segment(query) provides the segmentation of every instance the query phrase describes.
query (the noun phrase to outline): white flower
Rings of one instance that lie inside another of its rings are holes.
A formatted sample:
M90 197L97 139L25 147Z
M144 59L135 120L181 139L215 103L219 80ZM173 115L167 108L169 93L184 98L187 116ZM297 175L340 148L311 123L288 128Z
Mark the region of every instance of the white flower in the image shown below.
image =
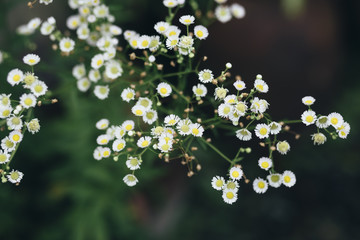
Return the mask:
M77 64L79 65L75 65L72 70L72 74L75 78L79 80L79 79L83 78L86 74L86 69L84 64Z
M139 169L140 169L141 162L138 158L134 157L132 157L130 156L126 162L126 166L131 170L133 171Z
M286 140L284 141L279 141L276 145L277 151L282 154L284 155L288 153L287 152L290 150L290 146L289 144Z
M311 110L307 110L306 112L305 110L301 116L302 122L307 126L308 126L315 123L316 119L316 114L315 112Z
M112 147L113 151L118 152L122 151L125 148L126 144L125 140L121 139L117 139L113 142Z
M179 40L178 36L173 36L169 37L166 41L166 47L170 50L171 50L178 46Z
M347 136L350 132L350 127L349 123L345 122L341 125L341 126L337 128L338 133L339 137L343 139L347 138Z
M328 119L330 120L330 124L335 128L340 127L343 123L344 122L343 117L338 113L334 112L328 115Z
M134 36L129 39L129 44L133 49L137 49L139 46L139 36L137 35Z
M144 35L142 36L138 39L139 43L139 49L147 49L149 47L151 39L150 36Z
M223 192L222 196L224 201L229 204L231 204L237 201L237 195L236 191L228 189L225 189Z
M121 97L124 101L129 102L130 102L130 101L135 99L135 92L134 90L130 88L127 88L123 90L121 94Z
M69 17L68 16L66 23L67 27L72 30L74 30L78 28L81 22L80 20L80 16L78 15L73 15Z
M106 76L113 80L121 76L123 72L123 70L119 62L114 60L112 60L106 63L106 65L105 72Z
M23 124L23 122L21 118L23 116L17 117L18 116L13 116L9 118L8 117L7 122L8 128L11 130L20 130L22 128Z
M184 120L180 120L177 125L177 130L179 131L180 135L187 135L191 134L191 130L190 125L193 123L188 119L182 119Z
M221 117L225 118L229 117L229 116L233 110L233 106L229 104L225 103L221 104L220 104L218 108L218 115Z
M16 130L13 131L9 133L9 137L10 141L14 143L15 144L16 144L22 141L23 137L23 135L20 131Z
M170 25L172 26L169 26L166 32L165 33L165 34L168 38L173 37L179 37L179 36L181 32L181 30L176 26Z
M192 135L196 137L202 137L204 130L204 129L201 125L197 123L194 123L189 125L191 132Z
M111 137L110 136L106 134L101 134L103 135L99 135L96 141L97 141L97 144L102 145L107 145L109 142Z
M261 157L258 161L258 163L259 167L265 170L269 170L269 168L271 168L273 164L271 159L266 157Z
M234 110L239 116L240 117L245 115L248 107L247 106L245 102L239 101L241 102L236 103L233 108Z
M105 148L101 148L100 151L102 158L106 158L110 157L111 153L111 149L107 147L103 147Z
M153 123L158 119L158 115L156 111L152 109L148 110L147 110L143 117L143 121L148 124L152 124Z
M0 108L1 106L6 107L10 106L11 102L10 96L12 95L10 94L8 95L4 94L0 94Z
M246 88L245 82L244 82L240 80L236 80L238 81L234 82L233 86L237 89L236 90L240 91Z
M268 187L268 185L267 181L261 178L256 178L253 183L253 188L256 193L261 194L265 193L267 191Z
M19 183L22 179L24 174L21 172L16 170L12 170L7 176L7 178L10 182L15 184Z
M134 31L130 30L126 30L124 33L124 38L128 41L135 36L139 35Z
M91 69L89 72L88 76L90 80L91 81L96 83L97 82L101 79L101 75L99 70Z
M127 175L123 178L123 180L129 187L135 186L137 184L138 180L135 175L131 174L129 174Z
M0 106L0 119L4 119L8 118L11 114L12 110L13 110L11 106L10 105L8 106Z
M122 139L123 137L126 133L126 132L125 128L121 126L120 128L120 126L116 126L115 128L114 126L114 136L118 139Z
M41 34L45 36L49 35L53 32L55 28L54 24L50 23L48 18L48 21L43 22L40 29Z
M211 82L214 78L214 77L211 70L207 69L203 69L205 70L200 71L198 75L199 76L199 80L203 83L207 83Z
M150 51L155 52L159 47L161 45L160 38L159 36L151 36L150 38L150 42L149 49ZM150 57L149 55L149 61L151 62L155 62L155 56L151 55Z
M10 154L7 154L9 153L5 150L6 151L0 150L0 165L9 162L10 158Z
M96 6L93 10L94 15L98 18L106 18L109 14L109 10L107 6L103 4L102 5Z
M1 148L8 152L9 153L13 151L15 149L16 145L16 144L11 141L9 137L6 137L2 139L1 142Z
M14 69L10 71L7 76L7 80L9 84L13 86L18 84L23 81L24 75L22 71L18 69Z
M319 116L321 117L317 118L316 122L316 126L319 128L326 128L330 126L330 121L328 117L326 116Z
M312 138L313 142L314 140L314 145L320 145L325 143L327 139L325 135L321 133L316 133L312 135L311 134Z
M77 30L76 32L79 39L84 40L86 40L90 35L90 29L89 29L87 24L82 24Z
M166 139L160 139L159 143L157 144L158 148L161 152L166 152L164 153L171 151L172 149L172 141L166 141Z
M72 39L68 38L62 38L59 43L60 50L63 52L68 53L74 50L75 44L75 43Z
M163 3L165 7L172 8L176 7L178 4L177 0L163 0Z
M52 0L40 0L39 2L40 4L44 4L47 5L52 3L54 1Z
M284 171L282 175L282 183L287 187L293 187L291 186L295 185L296 181L296 177L294 173L290 171L286 170L288 171Z
M40 58L38 55L34 54L27 54L27 55L23 57L23 62L28 65L33 66L37 64L38 62L39 64Z
M166 22L161 21L157 23L156 23L154 27L155 30L160 34L165 34L165 33L170 25Z
M136 116L144 116L144 115L146 112L146 108L140 105L136 105L132 107L132 113Z
M166 116L164 120L165 125L168 126L173 126L177 124L177 122L181 119L176 115L173 114Z
M154 55L150 55L148 58L148 60L150 63L154 63L156 61L156 57Z
M38 119L36 118L33 119L29 122L26 123L27 129L30 133L34 134L38 132L40 129L40 124Z
M91 67L95 69L98 69L104 65L104 58L103 54L98 54L94 56L91 61Z
M207 93L207 88L204 86L206 85L200 84L196 85L194 85L192 89L192 90L196 97L205 97Z
M103 119L99 120L96 124L96 128L100 130L104 130L108 128L109 124L109 120L107 119Z
M245 10L245 8L239 4L235 3L231 5L230 9L233 16L238 19L244 18L246 13Z
M28 29L33 30L37 29L40 25L41 23L41 22L40 18L34 18L30 20L27 25Z
M110 31L112 35L117 36L122 34L122 30L119 26L113 25L111 25L109 31Z
M223 23L225 23L231 20L232 17L231 12L229 7L221 5L219 5L215 10L215 15L218 20Z
M109 94L110 89L109 88L107 85L102 85L104 86L97 85L99 86L95 86L94 91L95 96L101 100L103 100L107 98Z
M152 138L148 136L144 136L146 137L141 137L137 142L137 146L141 148L144 148L148 147L151 143Z
M260 99L257 97L255 97L252 101L252 103L250 107L251 111L255 113L263 113L267 110L269 105L267 101L262 99Z
M83 78L77 81L77 85L78 89L82 92L85 92L90 88L91 84L91 83L88 78Z
M272 122L269 124L270 132L271 134L276 135L280 132L282 128L280 124L276 122Z
M225 185L224 188L224 190L228 189L232 190L236 192L238 191L239 185L237 181L238 180L228 180Z
M94 150L93 155L94 159L99 161L100 160L102 159L101 151L102 147L98 147Z
M271 174L267 176L267 179L270 186L276 188L280 187L280 186L282 183L282 175L280 174Z
M252 136L251 132L248 130L244 128L245 129L241 129L236 131L236 135L240 140L247 141L251 140Z
M215 90L214 94L215 98L215 100L219 100L217 99L221 100L225 99L226 96L228 91L229 91L228 89L221 87L217 87Z
M201 25L196 25L194 29L194 33L195 37L196 37L201 40L202 40L206 39L209 35L208 29L205 27Z
M20 98L20 103L25 109L29 109L31 107L35 107L36 103L36 97L32 94L26 94L24 93Z
M179 19L180 23L181 23L187 26L193 24L195 20L195 17L190 15L185 15L179 18L181 19Z
M37 80L31 87L31 89L30 87L32 93L37 97L44 95L47 91L48 87L47 86L44 82Z
M171 94L172 90L171 86L168 84L163 82L159 84L156 89L157 89L158 94L162 97L167 97Z
M123 122L122 127L127 131L135 130L134 129L135 125L135 122L131 120L127 120Z
M230 176L231 179L236 180L240 180L242 178L243 174L243 172L240 167L232 167L229 172Z
M303 104L308 106L312 105L315 101L315 98L314 98L310 96L307 96L302 98L302 102Z
M149 98L145 97L144 99L144 97L140 97L136 104L136 105L140 105L144 107L146 110L150 110L152 106L152 102Z
M256 79L254 83L254 87L257 88L255 89L262 93L267 93L269 89L269 88L265 81L264 81L260 79Z
M255 133L258 138L262 139L267 138L269 137L270 129L268 125L264 124L257 124L255 128Z
M222 190L224 188L225 184L225 179L222 177L218 176L214 176L212 179L211 183L212 187L216 190Z

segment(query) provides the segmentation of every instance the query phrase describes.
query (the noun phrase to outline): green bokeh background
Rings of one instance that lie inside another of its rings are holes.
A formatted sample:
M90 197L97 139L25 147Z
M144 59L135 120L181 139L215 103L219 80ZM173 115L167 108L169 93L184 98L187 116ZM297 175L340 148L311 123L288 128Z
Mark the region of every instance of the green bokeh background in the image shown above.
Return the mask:
M340 112L351 125L351 132L347 140L328 141L324 146L313 146L309 136L313 132L304 126L296 126L293 130L303 134L297 142L291 135L287 136L293 149L286 157L275 155L278 169L295 171L298 183L292 188L269 189L263 196L254 193L250 184L241 183L238 201L232 206L224 204L220 193L213 190L209 184L213 175L226 175L227 163L212 152L199 152L197 156L204 169L190 179L186 175L186 169L177 161L165 163L148 155L138 174L139 184L134 188L127 188L121 180L127 172L124 162L109 160L98 162L93 159L92 154L98 133L93 125L99 118L107 117L116 125L128 118L129 108L120 99L120 92L113 91L109 99L100 101L90 94L81 94L77 90L70 71L77 59L59 57L52 49L49 40L39 34L31 38L17 36L14 29L37 15L43 19L54 15L60 28L64 29L66 16L72 13L65 1L57 0L47 7L38 5L29 11L24 0L2 0L0 11L0 49L13 56L0 65L0 92L13 92L6 82L7 72L13 68L25 68L19 61L25 53L34 52L41 56L43 65L37 74L55 91L59 104L39 108L36 112L43 129L36 135L27 135L14 160L13 167L26 173L19 187L4 183L0 187L0 239L52 240L63 239L85 240L128 239L308 239L330 240L359 239L359 208L360 158L359 149L360 85L359 18L360 2L355 0L338 1L334 0L265 0L239 1L248 11L244 20L233 20L227 24L216 23L210 27L210 35L199 51L210 59L203 67L219 72L229 60L233 65L232 73L240 74L249 85L257 73L261 73L270 86L270 92L265 97L270 103L270 112L275 119L297 119L305 109L300 99L307 94L317 98L314 109L320 113ZM112 11L122 29L133 29L144 34L153 34L153 24L163 19L167 12L160 1L138 0L108 1ZM246 156L243 165L249 179L265 175L256 165L256 159L267 152L254 143L252 155ZM242 143L233 136L223 133L212 141L228 155L233 156Z

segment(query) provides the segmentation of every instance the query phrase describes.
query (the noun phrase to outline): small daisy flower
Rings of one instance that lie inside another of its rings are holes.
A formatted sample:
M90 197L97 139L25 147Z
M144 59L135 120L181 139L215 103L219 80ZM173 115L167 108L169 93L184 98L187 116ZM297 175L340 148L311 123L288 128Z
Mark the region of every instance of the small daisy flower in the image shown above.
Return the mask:
M110 89L109 89L108 85L102 85L104 86L99 85L97 86L95 86L94 91L95 96L99 99L102 100L106 99L108 97Z
M4 164L10 161L10 154L7 154L9 153L5 150L6 151L0 150L0 165L3 164Z
M212 179L211 183L212 187L216 190L218 190L218 191L223 189L225 185L225 179L223 177L219 176L214 176Z
M240 180L242 178L243 174L243 172L240 167L232 167L230 170L229 175L230 173L230 178L234 180Z
M93 155L93 157L94 159L99 161L100 160L102 159L101 151L102 147L98 147L94 150Z
M316 133L312 135L311 136L314 143L314 145L321 145L325 143L327 139L325 135L321 133Z
M23 57L23 62L28 65L33 66L37 64L38 62L39 64L40 58L38 55L34 54L27 54L27 55Z
M234 110L239 116L243 116L245 115L248 108L245 102L239 101L241 102L236 103L235 107L234 105Z
M194 34L198 39L202 40L206 39L209 35L208 29L205 27L201 25L197 25L199 26L195 26L194 30Z
M239 185L237 181L238 180L227 180L224 187L224 190L228 189L232 190L236 192L238 191Z
M157 111L156 111L152 109L148 110L147 110L143 117L143 121L146 123L151 125L152 124L158 119L158 116Z
M340 138L345 139L346 139L349 133L350 132L345 129L341 129L340 131L339 129L338 135Z
M229 91L228 89L221 87L217 87L215 90L214 94L215 98L215 100L219 100L217 99L221 100L225 99L226 96L228 91Z
M261 169L268 170L272 167L273 164L271 159L266 157L262 157L258 160L258 164Z
M172 149L172 141L166 141L165 139L161 139L158 144L158 146L157 144L158 148L161 152L166 152L164 153L171 151Z
M231 12L229 7L221 5L219 5L215 10L215 15L218 20L223 23L225 23L231 20L232 17Z
M106 158L110 157L111 153L111 152L110 148L106 147L102 148L101 147L100 151L102 158Z
M80 25L81 24L80 17L79 15L71 15L73 16L68 17L66 22L66 26L70 29L73 30L77 29Z
M289 143L285 140L286 141L279 141L276 145L276 147L277 151L283 155L287 154L288 151L290 151L290 147Z
M343 117L338 113L334 112L328 115L328 119L330 120L330 124L335 128L336 128L340 127L343 123L344 122Z
M166 41L166 47L170 50L171 50L178 46L179 40L178 36L173 36L169 37Z
M270 129L268 125L264 124L257 124L255 129L255 133L258 138L262 139L267 138L269 137Z
M236 191L228 189L225 189L223 192L222 196L225 203L231 204L237 201L237 195Z
M122 151L125 148L126 144L125 140L121 139L117 139L113 142L112 147L113 151L118 152Z
M197 123L194 123L189 125L191 132L192 135L196 137L202 137L204 130L204 129L201 125Z
M97 82L101 79L101 75L99 70L95 69L91 69L89 72L88 76L89 80L96 83Z
M280 174L271 174L267 176L267 179L270 186L276 188L280 187L280 186L282 183L282 175Z
M272 135L276 135L280 132L282 128L280 124L276 122L272 122L269 124L270 132Z
M326 128L330 126L330 121L328 117L326 116L319 116L321 117L317 118L316 122L316 126L319 128Z
M134 157L129 157L127 161L126 160L126 165L129 169L133 171L139 169L140 169L141 162L138 158Z
M134 90L130 88L127 88L123 90L121 94L121 99L122 97L123 101L130 102L130 101L135 99L135 92Z
M265 81L264 81L260 79L256 79L254 83L254 87L257 88L255 89L262 93L267 93L269 89L269 88Z
M16 145L16 144L11 141L9 137L6 137L2 139L1 142L1 148L9 153L13 151L15 149Z
M93 10L94 15L98 18L106 18L109 14L109 10L107 6L103 4L102 5L96 6Z
M127 120L123 122L122 127L127 131L135 130L134 129L135 125L135 122L131 120Z
M122 76L123 70L119 62L114 60L112 60L108 62L107 61L105 69L105 73L107 77L113 80L121 76Z
M8 83L12 86L16 85L23 81L24 75L22 71L18 69L14 69L12 70L8 73L7 78Z
M267 181L261 178L256 178L253 183L253 188L256 193L261 194L265 193L267 191L268 187L268 185Z
M247 141L251 140L252 136L251 132L249 130L245 129L241 129L236 131L236 135L239 139L243 141Z
M165 125L168 126L173 126L177 124L180 119L177 115L172 114L167 116L166 116L164 120Z
M255 113L263 113L267 110L269 105L266 100L260 99L257 97L255 97L252 101L252 103L250 107L251 111Z
M295 185L296 181L296 177L294 173L290 171L286 170L288 171L284 171L282 175L282 183L287 187L293 187L291 186Z
M350 124L346 122L344 122L341 126L337 128L338 134L340 138L345 139L350 132Z
M7 178L10 182L15 184L20 183L20 182L22 179L24 174L21 172L17 170L12 170L7 176Z
M22 128L23 124L23 122L21 118L23 116L17 117L18 116L13 116L9 118L8 117L7 122L8 128L11 130L20 130Z
M163 82L161 83L157 86L157 90L158 94L162 97L167 97L171 94L172 90L171 86L168 84Z
M84 92L88 91L91 85L91 82L87 79L89 78L83 78L77 81L77 88L80 90L78 91Z
M140 105L136 105L132 107L132 113L136 116L144 116L144 115L146 112L146 108Z
M236 90L240 91L245 89L246 87L245 82L244 82L240 80L236 80L238 81L234 82L233 86L237 89Z
M225 100L224 98L224 103L231 104L236 104L237 102L237 96L233 94L226 96Z
M10 94L8 95L4 94L0 94L0 106L6 107L10 106L11 102L10 96L12 95Z
M150 55L148 58L148 60L150 63L154 63L156 61L156 57L154 55Z
M178 4L177 0L163 0L163 3L165 7L172 8L176 7Z
M79 65L75 65L72 70L72 74L75 78L79 80L79 79L83 78L86 74L86 69L84 64L77 64Z
M55 25L50 23L47 20L45 23L44 21L42 25L41 26L40 31L42 35L47 36L51 34L55 29Z
M179 37L179 36L181 32L181 31L178 27L174 26L169 26L166 32L165 31L165 35L169 38L174 37Z
M218 108L218 115L223 118L225 118L229 117L229 116L233 111L233 107L232 105L223 103L224 104L220 104Z
M207 88L204 86L206 85L200 84L196 85L194 85L192 89L192 90L196 97L205 97L207 93Z
M130 187L135 186L137 184L138 180L135 175L131 174L126 175L123 179L123 180L125 183L126 184Z
M177 130L179 131L180 135L187 135L191 134L191 130L190 125L193 123L188 119L182 119L184 120L180 120L177 125Z
M205 70L200 71L198 75L199 76L199 80L203 83L207 83L211 82L214 78L214 74L213 76L212 71L208 69L203 69Z
M155 137L154 138L160 137L159 136L163 133L164 133L165 130L164 129L162 126L156 126L158 127L153 127L151 130L151 135Z
M139 36L137 35L134 36L129 39L129 45L134 49L138 49L139 47Z
M315 102L315 98L314 98L310 96L307 96L302 98L302 103L305 105L310 106Z
M119 26L113 25L111 25L109 30L112 35L117 36L122 34L122 30Z
M37 29L40 25L41 23L41 19L39 18L34 18L32 19L28 22L27 27L32 30L33 30Z
M136 105L140 105L144 107L146 110L150 110L152 106L152 102L149 98L145 97L144 99L144 97L140 97L136 104Z
M11 114L12 110L13 110L11 106L6 106L4 107L0 106L0 119L4 119L8 118Z
M302 122L307 126L314 124L316 120L316 114L315 112L311 110L307 110L306 112L305 110L301 116Z
M179 22L185 25L188 26L194 23L195 19L195 17L190 15L185 15L181 17L180 17L179 21L181 21Z
M39 132L40 128L40 124L38 119L36 118L33 119L29 122L26 123L27 129L30 133L34 134L38 132Z
M231 5L230 9L233 16L238 19L244 18L246 13L245 8L239 4L235 3Z
M155 30L160 34L165 34L165 33L169 27L170 26L167 22L161 21L157 23L156 23L154 27Z
M109 123L110 123L108 119L103 119L99 120L96 124L96 128L100 130L104 130L108 128L109 127Z
M139 43L139 49L147 49L149 47L151 39L150 40L150 36L144 35L142 36L138 39Z
M26 73L25 73L23 81L25 85L24 84L24 88L31 89L32 85L37 81L38 81L38 77L33 74L33 73L28 72Z
M104 58L103 54L98 54L94 56L91 61L91 67L94 69L98 69L104 65Z
M20 131L16 130L13 131L9 133L9 137L10 141L11 141L15 144L16 144L22 141L23 137L23 135Z
M48 88L46 84L42 81L37 80L31 87L30 89L33 94L37 97L38 97L42 96L46 94Z
M101 134L103 135L99 135L97 138L97 140L96 140L98 145L106 145L108 144L110 140L110 136L106 134Z
M116 126L114 129L114 135L117 139L121 139L125 136L126 132L125 128L123 126L119 127L121 126Z
M60 40L59 45L61 51L67 53L68 53L74 50L75 46L75 42L72 39L68 38L64 38Z
M144 148L148 147L151 143L152 138L148 136L144 136L146 137L141 137L137 142L137 146L141 148Z
M161 44L160 39L160 37L158 36L152 36L151 35L150 40L149 50L153 52L157 51ZM155 56L151 55L150 57L149 55L149 62L154 63L156 59Z
M29 109L31 107L35 107L36 103L36 97L32 94L23 94L20 98L20 103L25 109Z

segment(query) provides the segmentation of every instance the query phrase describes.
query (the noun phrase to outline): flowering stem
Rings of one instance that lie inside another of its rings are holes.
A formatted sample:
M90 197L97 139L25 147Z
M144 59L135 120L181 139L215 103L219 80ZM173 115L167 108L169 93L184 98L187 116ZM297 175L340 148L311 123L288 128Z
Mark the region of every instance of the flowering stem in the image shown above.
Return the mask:
M206 141L206 140L202 138L197 138L200 140L211 148L217 153L224 159L230 163L232 164L233 162L218 149L210 143Z
M286 121L281 121L284 122L286 124L299 123L303 122L301 121L303 120L290 120Z

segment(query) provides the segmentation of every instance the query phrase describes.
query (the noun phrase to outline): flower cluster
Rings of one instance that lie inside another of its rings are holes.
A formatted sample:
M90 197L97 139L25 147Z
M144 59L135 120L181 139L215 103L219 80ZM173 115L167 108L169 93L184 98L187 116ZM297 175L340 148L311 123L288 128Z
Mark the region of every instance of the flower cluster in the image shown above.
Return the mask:
M10 71L7 76L7 82L14 87L20 85L25 92L18 97L13 97L12 94L0 93L0 126L6 125L6 129L10 132L1 140L0 157L0 172L2 176L2 182L9 181L18 185L24 175L20 171L14 170L10 171L10 166L9 165L15 154L23 138L26 131L27 131L35 135L40 129L39 119L33 117L33 110L37 105L41 106L42 102L48 102L45 98L48 89L47 85L36 76L33 70L35 65L39 63L40 59L38 55L32 54L27 54L23 59L24 63L31 67L32 71L26 72L16 68Z

